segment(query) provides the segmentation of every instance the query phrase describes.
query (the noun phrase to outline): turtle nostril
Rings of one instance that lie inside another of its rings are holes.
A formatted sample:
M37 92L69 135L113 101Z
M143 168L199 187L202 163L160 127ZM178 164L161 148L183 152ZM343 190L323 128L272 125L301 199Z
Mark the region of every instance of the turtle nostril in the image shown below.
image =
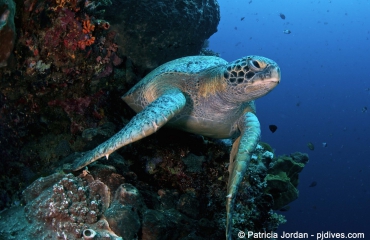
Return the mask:
M253 65L257 68L260 68L260 66L258 62L254 60L253 62L252 60Z

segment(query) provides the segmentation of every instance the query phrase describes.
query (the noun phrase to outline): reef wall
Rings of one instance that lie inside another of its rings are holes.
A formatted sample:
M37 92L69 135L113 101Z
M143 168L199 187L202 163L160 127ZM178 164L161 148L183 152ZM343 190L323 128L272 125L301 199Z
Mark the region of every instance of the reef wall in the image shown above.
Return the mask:
M132 118L132 110L119 98L155 66L169 60L187 55L214 54L210 51L202 51L203 44L217 29L220 14L217 0L146 1L72 0L0 0L0 153L3 159L13 159L0 162L0 174L5 177L0 180L0 210L18 201L24 188L37 178L51 174L54 166L62 158L72 152L82 150L79 139L81 134L85 129L98 127L108 122L114 122L118 127L109 131L117 131L123 124L122 119Z

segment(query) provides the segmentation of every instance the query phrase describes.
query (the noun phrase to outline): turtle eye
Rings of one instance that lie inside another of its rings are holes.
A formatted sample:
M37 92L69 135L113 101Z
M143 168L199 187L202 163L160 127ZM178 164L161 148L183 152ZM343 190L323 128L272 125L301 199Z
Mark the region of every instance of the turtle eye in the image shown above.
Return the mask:
M253 66L257 68L260 68L260 66L258 62L254 60L255 61L252 61Z
M255 71L260 71L266 68L267 64L264 61L254 60L251 59L249 63L250 68L251 68Z

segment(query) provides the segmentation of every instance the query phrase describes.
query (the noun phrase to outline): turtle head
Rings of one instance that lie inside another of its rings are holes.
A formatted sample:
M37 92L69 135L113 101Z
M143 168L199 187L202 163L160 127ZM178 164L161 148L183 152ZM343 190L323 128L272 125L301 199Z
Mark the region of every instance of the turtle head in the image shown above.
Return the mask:
M223 77L227 84L228 94L227 92L229 100L240 102L248 102L263 96L267 94L279 84L281 77L280 69L276 63L268 58L257 56L248 56L229 63L226 67Z

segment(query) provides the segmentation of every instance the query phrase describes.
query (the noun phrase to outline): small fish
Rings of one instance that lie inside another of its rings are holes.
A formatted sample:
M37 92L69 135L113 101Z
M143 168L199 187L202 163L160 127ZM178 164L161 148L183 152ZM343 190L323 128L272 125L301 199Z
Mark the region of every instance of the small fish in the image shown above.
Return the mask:
M313 187L317 186L317 182L315 181L313 181L309 186L309 187Z
M253 0L249 1L249 4L253 3L252 2L252 1Z
M325 149L327 147L327 143L325 142L323 142L322 145Z
M278 127L275 125L269 125L269 129L273 134L277 129Z
M365 113L367 112L367 107L366 106L362 108L362 112Z
M282 33L286 34L290 34L291 32L291 31L287 29L282 31L284 32Z
M243 17L239 20L243 21L245 18L246 17Z
M284 212L289 210L291 208L289 207L291 206L288 205L284 206L278 210Z
M313 151L314 150L314 146L312 142L308 142L307 145L308 148Z
M279 15L281 19L285 20L286 17L285 16L283 13L280 13Z

